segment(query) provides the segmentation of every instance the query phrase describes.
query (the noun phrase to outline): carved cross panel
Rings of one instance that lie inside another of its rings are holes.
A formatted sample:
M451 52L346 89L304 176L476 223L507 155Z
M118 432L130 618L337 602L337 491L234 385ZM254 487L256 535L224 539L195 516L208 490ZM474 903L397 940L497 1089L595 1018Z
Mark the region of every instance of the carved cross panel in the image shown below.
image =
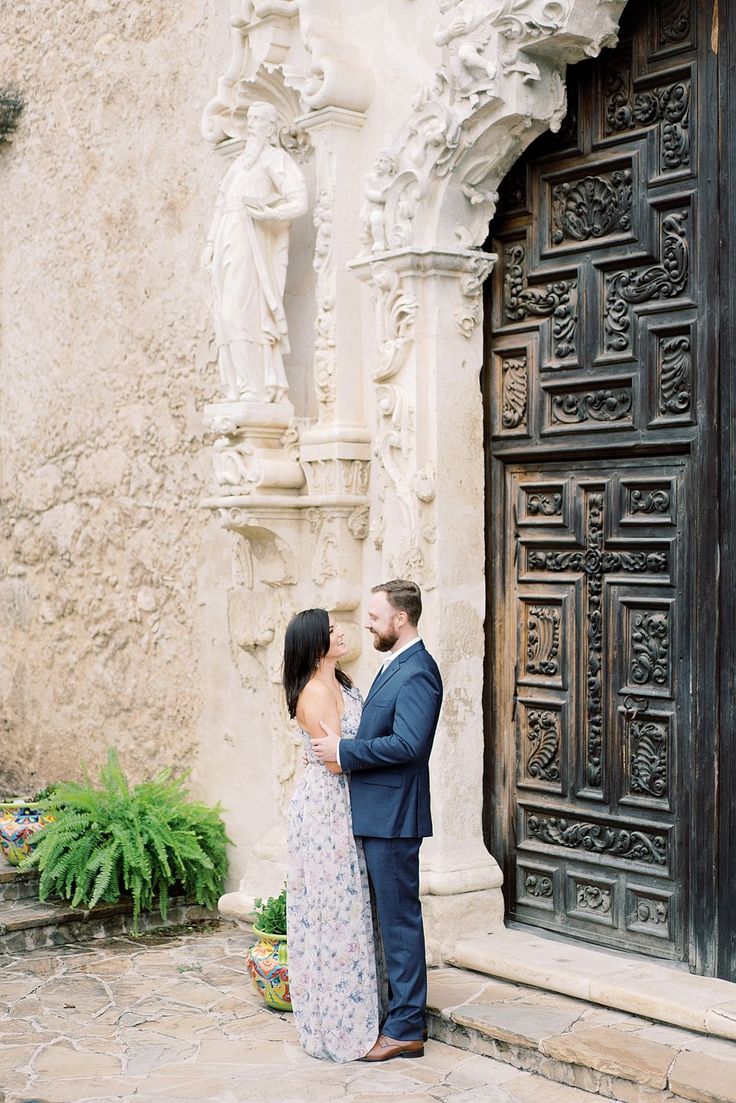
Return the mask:
M687 687L692 669L688 600L692 563L689 516L694 447L705 428L697 422L708 362L701 323L703 228L696 118L700 92L694 4L687 0L659 0L627 8L619 47L569 70L569 113L560 132L537 139L504 182L487 247L500 257L487 288L484 390L487 405L489 605L488 741L493 764L488 796L493 818L492 850L504 865L508 910L515 919L623 948L678 958L687 952L687 798L683 788L692 728Z
M516 911L523 915L552 910L559 924L581 926L606 920L613 944L647 944L650 935L674 952L680 927L677 771L683 720L677 713L687 688L678 683L678 652L686 633L687 609L682 539L677 530L676 508L683 505L685 464L645 461L623 471L618 461L570 465L506 466L507 536L504 618L514 669L512 693L504 706L515 749ZM655 931L639 932L638 901L647 899L660 917ZM552 890L540 896L539 887L546 877Z

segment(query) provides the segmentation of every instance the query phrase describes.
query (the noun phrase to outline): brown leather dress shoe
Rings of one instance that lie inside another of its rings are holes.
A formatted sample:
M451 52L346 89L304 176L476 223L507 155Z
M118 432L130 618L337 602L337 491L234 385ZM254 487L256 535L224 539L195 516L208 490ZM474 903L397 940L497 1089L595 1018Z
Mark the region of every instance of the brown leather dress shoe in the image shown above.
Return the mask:
M384 1061L399 1057L406 1058L416 1058L424 1056L424 1040L397 1040L381 1034L372 1048L361 1060L372 1062Z

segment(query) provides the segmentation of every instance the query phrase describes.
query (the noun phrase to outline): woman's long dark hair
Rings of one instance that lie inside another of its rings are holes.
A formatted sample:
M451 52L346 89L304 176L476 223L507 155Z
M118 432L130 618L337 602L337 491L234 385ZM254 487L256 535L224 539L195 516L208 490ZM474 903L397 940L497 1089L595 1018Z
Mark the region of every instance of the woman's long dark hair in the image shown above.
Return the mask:
M330 644L329 618L326 610L318 608L301 611L293 617L286 629L284 649L283 680L289 715L294 718L300 694L329 650ZM353 683L347 674L336 667L336 678L343 687L351 687Z

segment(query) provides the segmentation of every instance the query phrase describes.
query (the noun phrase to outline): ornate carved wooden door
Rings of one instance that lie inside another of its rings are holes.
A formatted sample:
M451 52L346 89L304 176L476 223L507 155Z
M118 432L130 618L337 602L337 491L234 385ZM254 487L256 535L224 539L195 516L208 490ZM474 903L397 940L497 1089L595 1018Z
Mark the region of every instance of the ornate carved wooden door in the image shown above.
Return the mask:
M489 448L489 640L494 662L489 672L488 733L493 763L491 848L504 866L508 909L514 919L611 945L677 958L687 957L687 880L692 758L691 701L695 671L690 616L695 545L689 533L699 487L693 473L704 430L697 413L708 368L708 338L703 320L708 239L700 147L707 136L695 123L701 53L693 9L686 0L628 5L619 48L569 71L570 109L562 133L539 138L505 181L488 248L499 255L488 296L486 382Z

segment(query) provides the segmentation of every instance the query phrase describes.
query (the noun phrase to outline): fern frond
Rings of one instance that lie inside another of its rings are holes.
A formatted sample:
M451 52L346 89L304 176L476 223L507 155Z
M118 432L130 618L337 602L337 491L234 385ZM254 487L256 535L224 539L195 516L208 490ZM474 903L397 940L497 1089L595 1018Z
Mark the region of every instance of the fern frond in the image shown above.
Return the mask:
M204 905L214 907L222 889L227 869L227 839L219 805L212 807L190 799L185 783L187 774L176 776L169 770L162 770L151 779L130 787L114 750L110 751L95 787L85 770L83 782L61 782L54 790L47 809L55 818L39 835L27 867L37 867L40 873L39 898L56 893L76 905L93 906L103 900L113 903L126 890L132 898L134 934L138 932L141 912L157 907L166 920L172 892L182 890Z
M89 869L95 868L99 871L95 879L92 894L89 900L89 906L94 907L104 896L112 878L113 871L121 846L120 841L116 839L97 853L88 865Z

